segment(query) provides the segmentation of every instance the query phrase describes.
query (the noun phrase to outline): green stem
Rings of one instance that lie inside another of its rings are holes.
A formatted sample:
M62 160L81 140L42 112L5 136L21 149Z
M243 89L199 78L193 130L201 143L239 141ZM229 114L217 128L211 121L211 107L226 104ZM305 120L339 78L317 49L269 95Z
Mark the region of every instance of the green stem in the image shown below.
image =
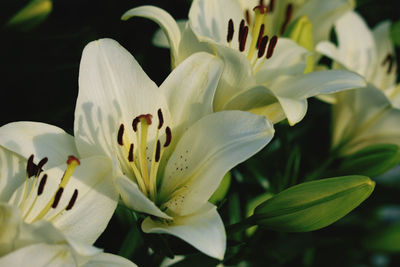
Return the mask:
M237 223L227 226L226 229L227 235L231 235L240 231L242 231L250 227L256 225L254 216L251 216Z

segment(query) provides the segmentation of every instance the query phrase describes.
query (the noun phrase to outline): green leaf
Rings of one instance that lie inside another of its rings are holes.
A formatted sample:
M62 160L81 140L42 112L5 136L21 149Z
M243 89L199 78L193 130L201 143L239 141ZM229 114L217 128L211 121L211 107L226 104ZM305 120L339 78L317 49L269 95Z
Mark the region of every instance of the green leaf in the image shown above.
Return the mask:
M228 173L226 173L224 177L216 191L214 193L208 201L214 204L215 204L223 200L225 197L229 189L231 181L231 175L229 171Z
M349 156L344 158L338 168L341 174L360 174L365 175L370 177L374 177L384 173L400 163L400 147L396 145L392 144L380 144L367 147Z
M254 214L254 209L259 205L269 199L273 196L273 194L268 192L260 195L254 198L248 202L246 210L246 216L249 217ZM251 227L246 229L246 233L249 237L250 236L256 231L257 227L258 226L253 226Z
M330 178L303 183L289 188L283 191L264 202L256 208L252 219L259 225L272 230L292 232L304 232L316 230L327 226L340 219L356 207L368 197L374 189L375 183L367 177L363 176L344 176L340 177Z
M382 229L376 233L373 234L366 238L364 242L365 247L369 249L374 251L394 253L400 252L400 222L395 224L388 227L382 227Z
M396 46L400 46L400 20L391 25L391 37L393 41Z

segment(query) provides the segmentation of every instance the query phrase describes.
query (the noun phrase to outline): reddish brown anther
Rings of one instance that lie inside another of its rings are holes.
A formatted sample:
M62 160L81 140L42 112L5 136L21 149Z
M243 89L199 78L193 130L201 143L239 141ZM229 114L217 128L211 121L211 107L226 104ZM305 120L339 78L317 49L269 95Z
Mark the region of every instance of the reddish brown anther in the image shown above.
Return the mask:
M121 124L119 128L117 137L117 141L120 146L123 146L123 140L124 128L124 124Z
M269 37L268 36L264 36L261 40L260 45L258 51L258 58L261 58L264 54L266 50L266 48L268 41Z
M165 131L166 135L166 140L164 144L164 147L166 147L170 145L172 138L172 133L170 127L166 127Z
M161 128L163 125L164 121L163 114L161 109L158 109L157 113L158 115L159 122L158 129L162 129Z
M159 140L157 140L156 150L155 155L155 162L159 162L161 153L161 145Z
M47 174L44 174L39 184L38 188L38 192L37 193L39 197L42 193L43 193L44 189L47 179Z
M277 43L278 38L276 37L278 36L273 36L270 41L268 45L267 53L266 58L268 59L272 57L275 47Z
M56 208L60 200L63 193L63 189L64 190L62 187L60 187L57 192L54 199L52 206L52 208Z
M134 160L134 146L133 142L130 146L128 154L128 160L129 162L133 162Z
M260 30L258 36L256 47L258 49L259 49L261 41L263 37L265 26L263 23L260 28Z
M288 4L286 8L285 19L282 25L281 29L280 34L283 35L287 28L289 24L293 14L293 6L292 4Z
M248 30L249 30L248 26L245 26L241 35L241 38L239 42L239 48L240 52L243 52L245 49L246 42L248 34Z
M77 199L78 195L78 191L79 190L75 189L73 195L70 200L66 208L66 210L68 210L72 209L72 208L74 205Z

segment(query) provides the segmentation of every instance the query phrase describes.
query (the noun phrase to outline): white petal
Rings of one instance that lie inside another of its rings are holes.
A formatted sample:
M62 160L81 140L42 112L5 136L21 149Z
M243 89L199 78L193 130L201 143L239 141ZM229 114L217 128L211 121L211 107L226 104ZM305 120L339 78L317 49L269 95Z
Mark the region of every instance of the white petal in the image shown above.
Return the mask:
M320 94L329 94L344 90L364 87L367 85L365 81L362 77L355 73L343 70L328 70L326 71L318 71L287 79L277 84L273 91L277 96L295 99L305 99Z
M160 221L155 221L148 217L143 221L142 226L143 231L147 233L159 233L170 234L179 237L204 253L214 258L223 259L226 247L226 236L224 226L215 206L208 203L196 213L183 217L174 218L174 222L167 224Z
M109 39L102 39L90 43L84 49L81 61L79 80L79 91L75 113L75 136L78 149L82 157L102 154L114 158L119 148L117 141L117 135L121 122L129 127L136 116L149 113L155 115L159 107L163 109L164 113L168 113L165 103L154 82L150 80L130 53L113 40ZM133 141L133 131L126 131L130 135Z
M171 219L171 217L167 215L163 212L148 198L141 192L136 183L133 182L123 175L116 178L116 185L123 201L126 206L133 210L166 219Z
M20 232L21 221L21 216L19 210L16 208L3 202L0 202L0 215L1 213L0 220L0 258L7 253L16 248L15 244Z
M372 75L371 82L377 87L383 90L387 89L394 85L396 81L396 75L397 77L395 54L394 49L394 45L391 38L390 33L390 27L391 25L389 21L385 21L380 23L374 28L373 33L378 55L377 56L377 65L375 70ZM388 55L393 57L392 62L388 61L387 59Z
M153 45L163 48L170 48L169 40L168 39L163 29L158 29L154 34L152 40ZM177 20L176 22L181 33L182 34L185 28L188 21L187 19L183 19L181 20Z
M212 0L193 0L189 13L189 19L191 27L201 41L208 41L215 42L227 45L228 22L232 18L236 34L232 37L237 39L237 35L240 23L244 16L239 3L235 0L220 0L216 1Z
M281 80L282 78L289 77L292 75L296 75L303 74L307 63L307 59L311 52L300 46L293 41L289 39L285 38L279 38L273 55L272 57L264 61L256 75L257 84L263 84L273 90L276 82Z
M160 199L168 209L174 213L182 215L192 213L205 204L217 188L226 172L238 164L253 155L265 146L271 139L274 133L273 125L264 117L247 112L237 111L222 111L204 117L187 130L178 143L166 166L164 175L160 189ZM175 191L174 196L170 195Z
M313 28L313 40L317 43L323 40L329 40L330 31L335 21L348 11L354 8L355 4L355 0L338 0L330 1L311 0L307 1L303 1L306 2L298 7L296 5L294 8L293 21L300 17L306 15L314 27Z
M83 267L105 267L114 266L129 267L133 267L138 266L125 258L117 255L115 255L108 253L101 253L97 255L96 255L87 263L82 266Z
M165 33L168 40L169 45L171 48L172 62L174 62L174 59L177 58L179 52L178 48L181 38L181 32L179 27L177 23L169 13L160 8L153 6L142 6L135 8L131 9L124 13L121 20L126 20L134 16L143 17L152 20L158 24L162 29Z
M171 73L160 87L160 89L166 96L171 116L174 122L174 140L179 139L181 131L185 129L205 115L213 112L213 101L214 95L222 70L222 63L219 59L212 55L207 53L195 53L183 62Z
M13 122L0 127L0 145L18 154L27 159L30 155L34 154L35 158L33 162L37 163L46 156L49 160L43 168L50 168L65 163L69 155L78 155L75 145L73 137L60 128L47 124L36 122Z
M296 99L281 97L277 97L281 106L290 125L292 126L301 121L304 117L306 113L308 105L308 103L306 99Z
M400 125L398 122L400 119L400 111L392 107L390 102L382 92L373 86L369 87L343 92L338 95L338 104L334 105L333 116L334 123L333 132L333 148L340 148L340 153L345 154L349 154L370 145L377 144L388 143L400 145Z
M76 266L76 262L75 262L71 252L66 245L44 244L34 244L17 250L4 256L0 258L0 266L27 266L28 263L31 267L62 266L64 267L69 266Z
M17 154L6 149L0 146L0 202L7 202L11 196L14 191L25 181L26 173L26 166L27 160Z
M215 92L214 107L215 111L219 111L225 109L225 105L233 98L244 91L253 86L255 82L253 77L252 68L248 59L245 55L241 53L237 50L227 47L221 45L215 44L214 46L219 57L223 60L224 64L223 72L220 79L216 93Z

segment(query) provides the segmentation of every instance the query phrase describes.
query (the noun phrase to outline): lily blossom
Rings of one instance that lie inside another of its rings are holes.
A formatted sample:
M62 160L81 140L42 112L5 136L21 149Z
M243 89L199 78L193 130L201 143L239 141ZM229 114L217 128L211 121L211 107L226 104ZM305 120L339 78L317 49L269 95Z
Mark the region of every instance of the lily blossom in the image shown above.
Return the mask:
M170 46L172 66L176 67L186 58L192 54L201 51L217 55L224 63L224 68L216 92L213 106L215 111L228 110L243 110L266 116L275 123L287 118L290 124L294 125L304 117L307 110L307 98L320 94L327 94L347 89L365 86L365 82L358 75L345 71L321 71L305 74L307 60L311 52L287 38L279 38L275 30L268 28L272 25L268 23L271 13L271 6L264 5L263 1L250 1L254 6L250 9L243 9L243 3L235 0L194 0L189 11L189 19L182 31L176 22L165 10L152 6L142 6L129 10L121 18L126 20L134 16L146 17L158 23L165 33ZM291 21L291 15L287 19L286 25Z
M75 114L75 136L79 153L84 156L105 155L114 162L116 182L123 201L129 208L148 215L141 226L145 233L165 233L174 235L189 243L204 253L216 258L222 259L225 251L226 237L223 223L214 205L210 204L208 200L219 185L225 173L237 164L252 156L270 141L274 132L271 123L264 117L241 111L227 111L212 113L212 103L216 86L222 70L221 62L215 56L205 53L196 53L181 63L168 77L159 88L144 72L132 55L112 39L102 39L88 44L84 50L80 66L79 91Z
M136 266L124 258L103 252L99 249L91 246L105 229L117 205L118 195L114 188L112 178L109 174L113 164L106 158L99 156L81 159L74 156L78 154L75 145L73 137L56 127L42 123L30 122L15 122L0 127L0 266L25 266L28 261L30 266L64 265L88 266L95 262L113 262L118 266Z
M337 21L335 25L335 30L338 41L338 45L326 41L318 44L317 49L319 52L335 61L334 68L345 68L361 75L373 86L382 91L391 101L393 106L400 109L400 85L396 85L397 75L397 66L395 58L394 45L390 35L390 21L385 21L380 23L371 31L363 18L355 12L349 12Z

